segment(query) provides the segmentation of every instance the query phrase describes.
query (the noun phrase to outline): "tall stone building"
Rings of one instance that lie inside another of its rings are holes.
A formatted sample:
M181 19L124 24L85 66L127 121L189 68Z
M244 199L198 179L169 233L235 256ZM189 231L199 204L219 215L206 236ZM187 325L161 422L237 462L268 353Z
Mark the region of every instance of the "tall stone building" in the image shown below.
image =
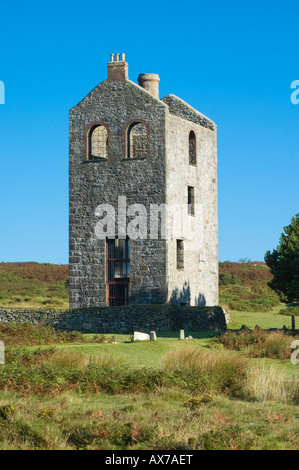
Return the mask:
M217 203L217 148L215 123L173 94L159 98L159 75L146 73L138 76L138 85L128 79L128 63L123 54L115 54L108 64L108 79L101 83L70 111L70 306L74 308L96 306L153 303L171 303L185 305L218 305L218 226Z

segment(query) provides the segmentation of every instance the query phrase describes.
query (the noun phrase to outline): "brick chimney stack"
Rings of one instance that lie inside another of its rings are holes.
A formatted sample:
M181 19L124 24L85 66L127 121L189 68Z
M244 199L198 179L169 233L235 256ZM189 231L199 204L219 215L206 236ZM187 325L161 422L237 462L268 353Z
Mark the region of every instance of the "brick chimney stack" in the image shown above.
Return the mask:
M127 80L128 78L128 64L125 60L125 55L126 54L123 53L119 54L111 54L110 62L108 64L108 80Z

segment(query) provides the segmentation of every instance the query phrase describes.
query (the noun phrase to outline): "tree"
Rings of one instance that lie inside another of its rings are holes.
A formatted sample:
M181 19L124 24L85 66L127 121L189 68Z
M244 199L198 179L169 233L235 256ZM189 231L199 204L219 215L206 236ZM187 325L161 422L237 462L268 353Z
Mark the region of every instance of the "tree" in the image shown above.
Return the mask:
M284 232L280 238L279 245L272 252L268 251L265 254L265 261L274 277L268 285L280 295L283 301L290 302L299 302L299 214L297 214L292 218L290 226L284 227Z

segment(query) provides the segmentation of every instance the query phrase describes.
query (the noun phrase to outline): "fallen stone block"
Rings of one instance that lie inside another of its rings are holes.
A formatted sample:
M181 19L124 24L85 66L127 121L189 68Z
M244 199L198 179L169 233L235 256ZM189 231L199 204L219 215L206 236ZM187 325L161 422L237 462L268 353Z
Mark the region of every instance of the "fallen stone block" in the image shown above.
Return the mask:
M134 331L134 341L139 340L139 341L150 340L150 335L145 333Z

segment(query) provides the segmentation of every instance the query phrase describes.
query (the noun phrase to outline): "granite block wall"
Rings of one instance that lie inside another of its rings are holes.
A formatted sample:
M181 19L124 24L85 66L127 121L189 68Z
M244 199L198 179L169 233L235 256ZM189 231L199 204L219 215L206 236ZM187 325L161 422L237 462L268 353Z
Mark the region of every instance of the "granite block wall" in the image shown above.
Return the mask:
M90 332L91 333L127 333L131 334L135 331L148 332L152 330L159 331L177 331L181 329L188 331L222 331L226 330L226 326L225 313L221 307L183 307L164 305L131 305L127 306L106 307L85 309L57 310L37 309L39 310L13 309L0 309L0 323L12 322L16 321L21 322L30 322L34 324L41 323L59 330Z

